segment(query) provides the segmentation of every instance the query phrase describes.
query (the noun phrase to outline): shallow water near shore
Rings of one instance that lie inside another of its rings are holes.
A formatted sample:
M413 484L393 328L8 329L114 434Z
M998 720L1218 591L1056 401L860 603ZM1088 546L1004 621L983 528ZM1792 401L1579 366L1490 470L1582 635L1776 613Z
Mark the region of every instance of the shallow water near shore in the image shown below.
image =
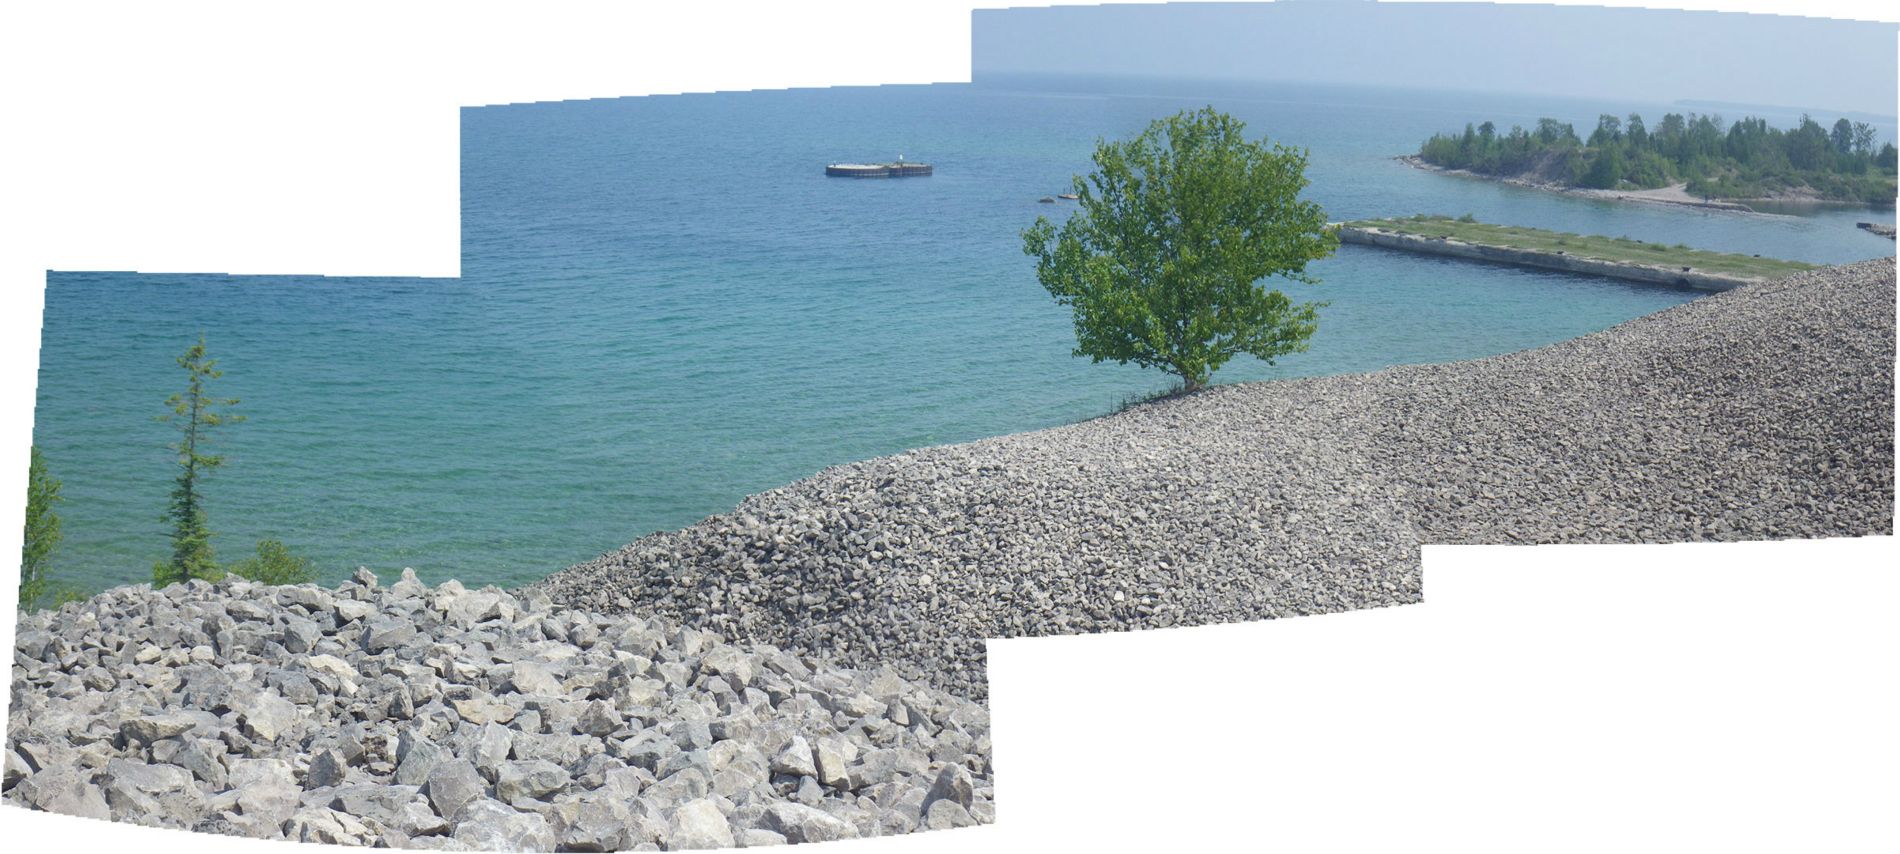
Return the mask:
M152 421L183 376L172 360L202 330L226 374L217 386L250 420L225 430L217 447L229 461L207 484L220 555L236 560L260 537L278 537L314 559L332 584L358 565L417 568L425 578L514 585L731 506L741 497L849 460L1085 419L1166 384L1160 375L1072 358L1070 317L1037 286L1017 234L1038 215L1065 216L1072 205L1037 203L1085 170L1096 137L1121 137L1172 111L1209 102L1247 121L1251 133L1311 149L1311 192L1334 220L1431 212L1831 264L1892 254L1893 242L1855 228L1856 221L1893 222L1893 210L1810 208L1778 217L1609 202L1429 174L1393 161L1431 133L1482 120L1531 123L1541 114L1585 124L1599 111L1661 113L1660 107L1449 93L1169 82L999 79L968 85L851 88L646 98L480 108L463 111L464 278L452 280L186 276L64 272L49 274L34 438L66 488L60 574L92 589L144 580L167 548L161 516L170 484L169 429ZM1311 269L1322 285L1285 287L1296 299L1329 300L1311 350L1270 367L1242 357L1217 375L1222 382L1328 374L1484 356L1553 343L1696 298L1693 292L1345 247ZM891 180L826 179L824 162L895 157L934 163L934 177Z

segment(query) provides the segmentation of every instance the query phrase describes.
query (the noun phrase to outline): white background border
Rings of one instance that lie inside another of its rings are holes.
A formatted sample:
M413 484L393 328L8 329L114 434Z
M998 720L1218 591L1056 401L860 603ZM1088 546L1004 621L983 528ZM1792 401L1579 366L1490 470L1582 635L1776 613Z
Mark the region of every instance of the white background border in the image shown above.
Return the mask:
M1124 635L1014 641L991 645L1000 824L993 827L836 846L874 851L1187 849L1549 851L1558 850L1895 851L1900 756L1894 653L1900 646L1893 539L1733 545L1426 549L1427 605L1299 620ZM968 80L970 2L641 3L337 2L291 4L77 2L10 6L0 17L0 85L5 88L0 190L0 401L0 520L20 519L46 269L446 276L459 273L458 106L668 92ZM254 842L162 832L3 808L0 832L10 850L105 846L164 852L277 850ZM1678 7L1900 20L1886 2L1727 1ZM0 522L0 555L17 546L18 524ZM11 582L0 629L12 636Z

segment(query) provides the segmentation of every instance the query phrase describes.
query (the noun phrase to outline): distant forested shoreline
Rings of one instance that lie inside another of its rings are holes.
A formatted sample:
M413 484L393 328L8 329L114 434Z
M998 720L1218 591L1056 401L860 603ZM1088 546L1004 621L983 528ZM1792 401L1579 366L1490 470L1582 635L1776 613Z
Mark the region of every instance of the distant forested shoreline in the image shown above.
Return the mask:
M1896 188L1896 148L1891 141L1876 147L1877 132L1870 124L1840 119L1829 128L1804 115L1798 126L1787 130L1771 127L1765 119L1748 117L1727 125L1719 115L1669 113L1651 130L1638 113L1625 118L1604 114L1587 140L1579 137L1571 124L1544 117L1530 130L1518 125L1501 134L1492 122L1466 126L1462 133L1436 133L1421 146L1417 158L1430 165L1482 174L1588 189L1652 189L1686 183L1685 192L1710 200L1805 199L1893 206Z

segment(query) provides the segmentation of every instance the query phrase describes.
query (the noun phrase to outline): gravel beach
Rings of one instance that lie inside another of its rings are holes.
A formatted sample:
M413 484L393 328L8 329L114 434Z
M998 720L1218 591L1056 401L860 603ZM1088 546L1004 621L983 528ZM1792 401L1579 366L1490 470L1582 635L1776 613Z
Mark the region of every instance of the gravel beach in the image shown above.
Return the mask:
M1424 543L1627 543L1839 537L1892 534L1894 499L1895 267L1892 258L1818 270L1690 302L1586 336L1531 351L1474 361L1393 369L1378 374L1388 389L1371 416L1370 453L1405 486L1403 499Z
M654 613L852 665L889 664L909 678L983 698L983 638L1151 628L1319 613L1418 601L1420 543L1661 542L1891 534L1893 505L1894 260L1880 258L1721 293L1558 345L1486 359L1299 380L1219 386L1082 423L846 464L745 500L734 512L644 539L533 585L557 601L608 612Z

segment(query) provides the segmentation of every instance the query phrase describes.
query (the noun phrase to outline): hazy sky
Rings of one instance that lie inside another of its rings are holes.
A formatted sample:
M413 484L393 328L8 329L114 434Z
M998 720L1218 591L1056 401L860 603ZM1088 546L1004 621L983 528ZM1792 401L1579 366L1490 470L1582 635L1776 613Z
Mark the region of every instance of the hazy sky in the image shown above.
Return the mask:
M1375 3L1368 0L1288 0L1256 4L1189 3L977 10L973 20L973 74L1053 72L1279 80L1531 93L1660 103L1697 100L1791 107L1819 112L1858 111L1886 117L1896 115L1896 24L1733 13L1460 3Z

